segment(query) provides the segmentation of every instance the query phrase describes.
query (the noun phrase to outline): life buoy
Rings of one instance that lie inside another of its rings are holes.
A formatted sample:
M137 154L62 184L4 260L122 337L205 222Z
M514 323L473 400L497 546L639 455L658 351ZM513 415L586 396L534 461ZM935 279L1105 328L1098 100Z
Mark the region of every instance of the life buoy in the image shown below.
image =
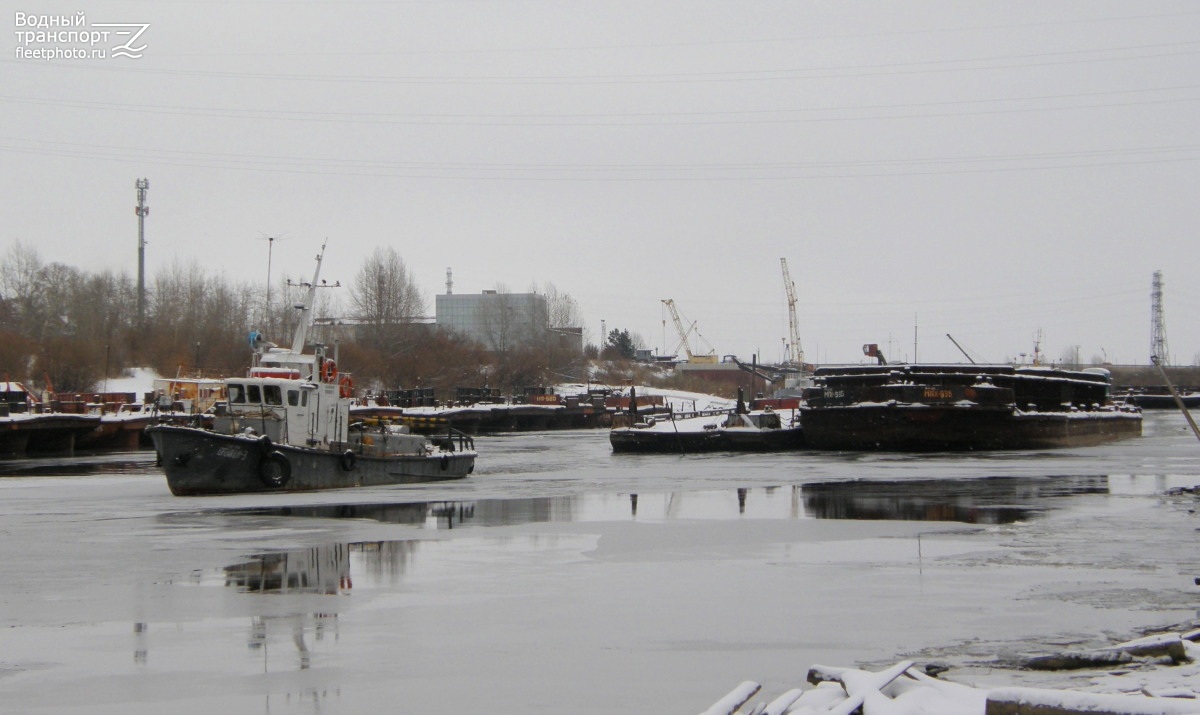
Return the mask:
M290 480L291 474L290 462L284 454L278 451L273 451L265 456L260 462L259 471L260 480L267 486L273 488L281 488Z
M352 471L356 465L356 454L351 450L347 449L340 455L340 465L344 471Z
M352 377L348 374L342 374L338 380L340 397L345 398L353 397L354 391Z
M321 373L322 381L327 383L334 382L337 380L338 371L335 360L327 360L322 364Z

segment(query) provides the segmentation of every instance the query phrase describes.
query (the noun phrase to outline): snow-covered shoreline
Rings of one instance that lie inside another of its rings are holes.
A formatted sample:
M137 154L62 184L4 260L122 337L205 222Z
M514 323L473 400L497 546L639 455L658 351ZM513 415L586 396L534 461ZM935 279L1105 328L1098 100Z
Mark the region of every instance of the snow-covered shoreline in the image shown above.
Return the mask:
M1197 678L1200 674L1200 646L1188 639L1200 637L1196 633L1168 635L1186 649L1186 664L1180 665L1149 658L1141 658L1140 678L1124 681L1117 689L1089 691L1062 688L1005 686L975 687L954 681L953 675L944 679L926 675L910 660L902 661L883 671L873 672L860 669L815 665L810 668L807 680L814 686L792 688L767 701L773 694L764 692L756 681L743 681L718 700L702 715L731 715L736 712L759 715L795 715L848 714L861 707L863 715L967 715L1041 713L1068 715L1095 713L1127 715L1193 715L1200 712L1200 695L1197 691ZM1114 652L1136 647L1137 641L1113 645ZM1137 665L1109 677L1118 678L1129 674Z

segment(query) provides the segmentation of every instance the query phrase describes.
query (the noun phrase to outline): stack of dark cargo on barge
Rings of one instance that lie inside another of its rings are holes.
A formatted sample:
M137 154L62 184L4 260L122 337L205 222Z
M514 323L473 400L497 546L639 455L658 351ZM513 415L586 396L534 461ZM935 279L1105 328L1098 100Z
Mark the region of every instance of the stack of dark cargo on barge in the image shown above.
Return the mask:
M819 368L814 375L817 385L806 392L806 404L801 409L801 421L808 446L818 449L919 451L1032 449L1094 445L1141 434L1142 417L1138 408L1111 405L1109 372L1100 368L1077 371L1005 365L948 365L914 364Z
M626 398L613 396L608 389L595 389L573 395L558 394L551 388L526 388L522 395L506 396L488 388L457 388L453 401L437 402L432 389L424 388L393 393L383 399L377 399L350 408L350 416L356 420L380 420L404 425L416 432L435 434L445 432L447 426L469 434L487 434L529 431L606 428L612 425L613 415L628 402ZM644 412L654 414L667 412L663 398L643 396L640 403Z

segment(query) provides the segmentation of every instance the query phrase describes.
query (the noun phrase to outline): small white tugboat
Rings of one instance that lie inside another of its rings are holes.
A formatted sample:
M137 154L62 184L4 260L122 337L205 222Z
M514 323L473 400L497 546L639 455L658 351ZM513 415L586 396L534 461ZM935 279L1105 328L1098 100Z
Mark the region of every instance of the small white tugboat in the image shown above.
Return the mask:
M409 433L407 428L383 424L369 427L361 422L351 424L349 413L353 385L319 344L311 354L304 353L324 250L323 246L306 298L291 348L279 348L252 332L253 363L246 377L225 379L228 400L224 410L218 410L211 429L161 424L147 428L172 493L178 496L315 490L445 480L465 477L473 471L476 453L470 436L451 430L439 437Z

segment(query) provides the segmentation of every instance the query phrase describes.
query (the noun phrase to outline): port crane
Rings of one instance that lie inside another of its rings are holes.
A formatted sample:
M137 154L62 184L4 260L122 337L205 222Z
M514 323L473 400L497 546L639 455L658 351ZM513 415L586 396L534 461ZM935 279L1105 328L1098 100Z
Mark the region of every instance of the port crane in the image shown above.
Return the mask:
M789 326L789 342L787 348L787 356L786 360L788 364L802 370L804 366L804 355L800 340L796 307L797 301L794 283L790 277L786 259L781 257L781 262L784 284L787 297Z
M967 350L955 340L951 334L947 333L946 336L954 345L968 360L972 364L977 364L977 362Z
M689 337L690 333L697 328L695 322L690 323L686 329L682 318L672 299L663 299L662 303L670 313L680 340L673 352L677 352L680 347L684 348L689 363L717 363L719 360L715 350L711 346L708 354L696 354L692 352ZM696 331L698 337L703 340L702 336Z

